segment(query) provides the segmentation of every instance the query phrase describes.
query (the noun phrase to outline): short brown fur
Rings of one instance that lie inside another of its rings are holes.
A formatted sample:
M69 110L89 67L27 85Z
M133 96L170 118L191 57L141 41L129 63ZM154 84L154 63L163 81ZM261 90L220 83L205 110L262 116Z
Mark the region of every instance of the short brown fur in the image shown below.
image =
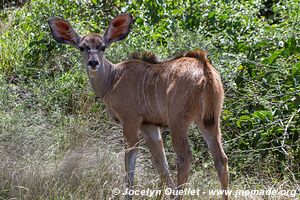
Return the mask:
M123 39L129 31L133 19L130 15L124 14L115 18L102 38L90 33L77 42L77 32L68 32L69 40L59 40L65 35L60 35L59 26L56 25L63 19L53 18L48 21L53 35L58 42L72 45L81 50L87 69L91 85L97 96L104 101L108 112L115 119L121 123L124 136L127 142L127 147L125 153L125 169L127 173L128 188L133 188L134 172L140 131L143 136L153 157L153 161L163 180L172 188L181 189L187 181L192 159L192 154L189 147L187 136L188 129L191 123L195 122L201 131L212 155L223 191L228 189L228 173L227 158L221 145L220 116L223 102L224 94L220 76L207 59L207 53L202 50L188 51L173 59L161 62L154 56L150 54L149 58L136 56L129 60L116 64L110 63L104 56L104 51L102 47L107 47L113 42ZM174 183L170 174L161 136L158 125L167 125L171 130L171 136L174 150L177 156L177 187ZM229 199L224 193L223 198ZM182 195L175 198L182 198Z

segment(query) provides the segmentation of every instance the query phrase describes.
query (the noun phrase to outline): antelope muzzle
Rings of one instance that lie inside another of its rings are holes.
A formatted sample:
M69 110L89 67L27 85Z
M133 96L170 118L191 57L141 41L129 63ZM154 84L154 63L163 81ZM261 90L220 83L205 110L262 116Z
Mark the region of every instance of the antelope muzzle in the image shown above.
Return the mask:
M89 65L87 66L89 66L93 69L97 69L97 66L99 66L99 64L98 60L94 59L90 59L87 64Z

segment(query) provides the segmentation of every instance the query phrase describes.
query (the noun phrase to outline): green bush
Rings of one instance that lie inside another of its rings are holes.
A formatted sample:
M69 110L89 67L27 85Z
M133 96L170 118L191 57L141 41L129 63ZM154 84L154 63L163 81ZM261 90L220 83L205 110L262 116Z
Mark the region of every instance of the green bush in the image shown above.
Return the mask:
M0 16L5 24L0 32L1 108L7 109L6 98L27 108L41 109L46 113L59 112L69 115L97 116L103 109L101 104L95 104L94 95L89 89L87 77L78 52L72 48L56 43L50 34L47 19L52 16L60 16L70 21L82 36L88 32L103 32L112 18L120 12L129 12L134 15L135 21L132 32L126 40L112 46L106 54L114 63L126 59L129 53L140 49L151 50L164 59L178 51L197 48L209 50L209 58L221 74L224 84L226 95L222 118L222 128L225 150L228 155L232 169L246 174L253 170L262 174L275 172L278 177L299 177L300 147L299 143L300 79L300 8L298 0L277 1L273 3L258 0L237 2L233 1L202 0L154 1L150 0L140 1L136 0L128 1L80 1L58 0L49 2L45 0L32 0L20 8L2 10ZM192 144L194 157L209 161L204 143L198 132L192 129L190 140ZM267 5L273 14L264 16L263 12Z

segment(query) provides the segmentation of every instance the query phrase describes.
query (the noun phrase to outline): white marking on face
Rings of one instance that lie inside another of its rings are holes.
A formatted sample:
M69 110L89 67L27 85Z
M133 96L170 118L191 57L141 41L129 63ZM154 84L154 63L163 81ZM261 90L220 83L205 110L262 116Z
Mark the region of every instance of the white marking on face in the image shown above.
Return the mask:
M97 72L99 68L99 65L96 66L96 68L93 68L93 67L89 65L87 66L90 77L93 78L97 76Z
M87 51L90 53L98 53L98 50L96 49L91 49Z
M102 58L101 63L101 65L103 69L103 72L106 73L106 70L104 64L104 60ZM98 67L98 66L97 65L97 67Z

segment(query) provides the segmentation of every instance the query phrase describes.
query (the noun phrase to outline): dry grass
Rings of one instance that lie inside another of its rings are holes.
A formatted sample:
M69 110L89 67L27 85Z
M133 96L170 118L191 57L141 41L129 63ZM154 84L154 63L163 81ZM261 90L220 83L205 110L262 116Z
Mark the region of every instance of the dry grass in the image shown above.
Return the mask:
M115 196L111 195L114 187L124 191L125 187L123 183L124 177L122 138L120 129L117 125L106 122L102 123L99 121L69 117L54 114L49 117L40 112L30 112L24 113L16 110L0 112L1 119L0 124L0 199L125 199L123 195ZM135 189L161 189L158 175L152 168L149 152L142 141L137 165ZM278 189L296 188L289 181L271 182L258 177L254 178L241 177L231 182L231 189L235 190L242 189L267 189L271 187ZM202 170L192 173L187 187L207 191L220 188L210 160L208 166ZM199 196L187 196L186 199L220 199L215 196L210 196L206 193ZM138 196L134 199L170 199L163 196L147 197ZM244 199L268 199L266 196L248 197ZM283 197L269 199L288 199ZM236 197L235 199L243 199L242 197ZM174 156L172 152L169 156ZM175 170L173 170L174 175L175 179Z

